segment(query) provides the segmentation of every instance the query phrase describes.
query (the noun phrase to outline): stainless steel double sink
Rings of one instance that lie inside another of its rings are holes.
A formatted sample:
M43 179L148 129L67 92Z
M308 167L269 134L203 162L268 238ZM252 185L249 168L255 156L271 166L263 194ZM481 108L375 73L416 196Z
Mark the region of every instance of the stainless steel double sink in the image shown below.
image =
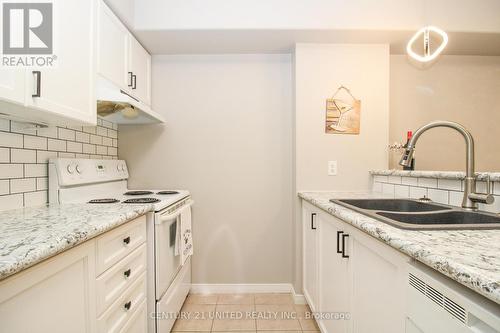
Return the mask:
M330 201L399 228L417 230L443 230L472 229L500 229L500 216L491 213L467 211L460 208L435 203L406 199L332 199Z

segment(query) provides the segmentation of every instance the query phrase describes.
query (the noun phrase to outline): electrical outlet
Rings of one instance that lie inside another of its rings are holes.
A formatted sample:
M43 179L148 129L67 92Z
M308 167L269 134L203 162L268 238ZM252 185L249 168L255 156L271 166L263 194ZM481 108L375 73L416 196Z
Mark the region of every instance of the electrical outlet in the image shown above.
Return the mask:
M328 161L328 175L331 176L336 176L337 174L338 169L337 166L337 161Z

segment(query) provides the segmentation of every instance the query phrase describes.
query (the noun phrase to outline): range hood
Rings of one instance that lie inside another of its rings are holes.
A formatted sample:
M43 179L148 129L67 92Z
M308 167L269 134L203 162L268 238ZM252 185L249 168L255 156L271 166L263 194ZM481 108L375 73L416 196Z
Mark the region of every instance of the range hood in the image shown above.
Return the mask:
M97 113L100 118L118 124L146 124L163 123L165 122L162 116L155 112L148 106L136 99L107 80L99 76L97 80Z

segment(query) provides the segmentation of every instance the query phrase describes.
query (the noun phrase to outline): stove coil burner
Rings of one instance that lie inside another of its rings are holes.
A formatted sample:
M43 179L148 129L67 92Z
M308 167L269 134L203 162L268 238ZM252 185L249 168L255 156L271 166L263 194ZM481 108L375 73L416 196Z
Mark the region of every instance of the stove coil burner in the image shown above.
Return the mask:
M110 198L107 198L103 199L94 199L89 201L88 203L93 204L106 204L115 203L119 202L119 200Z
M128 195L133 195L131 196L140 195L149 195L154 193L150 191L129 191L123 194Z
M125 203L140 204L151 203L155 203L160 201L159 199L153 198L139 198L135 199L129 199L122 202Z
M156 193L159 195L172 195L179 194L179 192L175 191L161 191Z

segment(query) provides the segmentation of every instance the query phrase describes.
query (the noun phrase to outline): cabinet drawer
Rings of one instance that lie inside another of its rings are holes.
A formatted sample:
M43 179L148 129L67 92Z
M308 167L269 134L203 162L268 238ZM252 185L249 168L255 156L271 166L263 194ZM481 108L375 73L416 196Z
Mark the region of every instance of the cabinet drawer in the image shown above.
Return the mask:
M101 236L97 240L97 274L99 275L116 263L129 254L136 248L146 242L146 216L142 216L133 221L126 224Z
M131 317L120 332L121 333L143 333L147 332L147 305L145 300L136 311Z
M123 292L127 288L146 270L147 260L147 253L146 244L143 244L123 259L102 274L96 281L97 293L97 309L99 315L107 309Z
M144 273L105 311L105 312L98 320L97 324L99 333L110 333L119 332L124 326L134 315L146 298L146 273Z

